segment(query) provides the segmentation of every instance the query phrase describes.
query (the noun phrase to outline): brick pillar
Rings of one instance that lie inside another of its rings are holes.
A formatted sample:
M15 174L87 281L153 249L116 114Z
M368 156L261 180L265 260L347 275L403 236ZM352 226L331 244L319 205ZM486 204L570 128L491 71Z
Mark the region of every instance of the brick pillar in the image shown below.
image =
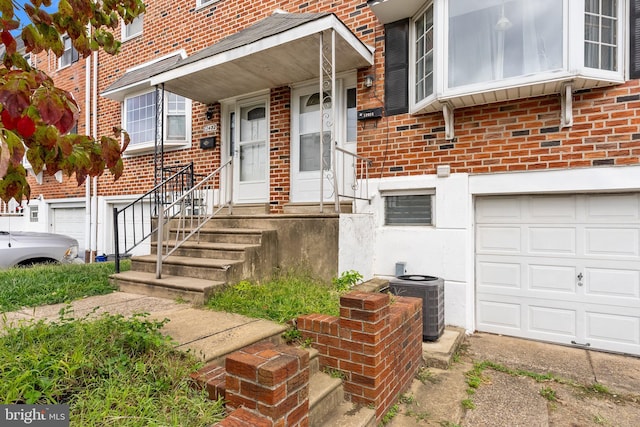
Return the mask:
M252 413L261 415L271 421L273 426L308 426L309 354L306 350L285 346L276 346L272 343L264 342L247 347L226 357L226 391L227 409L230 411L241 408Z
M315 314L298 317L298 328L305 338L311 338L320 354L320 366L340 370L345 376L344 388L346 400L365 405L374 405L378 422L395 402L401 393L409 387L414 376L422 362L422 300L418 298L394 297L392 302L389 295L378 293L352 292L341 297L340 318Z

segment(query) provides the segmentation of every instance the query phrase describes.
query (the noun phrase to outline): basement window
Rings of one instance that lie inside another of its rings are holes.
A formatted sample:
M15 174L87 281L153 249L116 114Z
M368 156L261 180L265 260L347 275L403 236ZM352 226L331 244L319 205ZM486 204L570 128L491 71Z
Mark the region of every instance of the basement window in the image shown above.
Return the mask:
M433 203L434 191L414 193L407 193L397 192L383 194L385 202L385 225L394 226L433 226Z

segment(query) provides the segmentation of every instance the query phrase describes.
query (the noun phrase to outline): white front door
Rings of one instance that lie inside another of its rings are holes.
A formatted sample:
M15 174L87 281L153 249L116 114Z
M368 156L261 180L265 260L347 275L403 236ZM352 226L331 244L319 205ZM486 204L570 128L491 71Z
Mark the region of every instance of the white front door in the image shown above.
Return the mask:
M483 197L476 200L476 314L478 330L613 351L640 355L640 193L547 196L538 195L526 196Z
M268 153L269 133L268 104L266 100L255 100L250 102L239 102L225 108L227 130L226 135L226 144L229 148L228 154L233 157L233 203L263 203L269 201L269 158Z
M343 156L337 155L338 168L338 176L334 177L332 164L331 143L355 153L356 141L356 100L355 77L337 81L333 99L329 99L328 93L320 95L318 83L294 89L292 93L291 144L291 202L320 202L321 179L322 179L323 201L333 201L335 196L334 179L338 179L338 187L344 185L344 179L352 179L352 171L347 172L342 168ZM331 141L329 127L334 107L336 109L333 141ZM324 98L324 125L321 124L320 105ZM324 135L321 154L321 126ZM321 174L321 164L324 170Z

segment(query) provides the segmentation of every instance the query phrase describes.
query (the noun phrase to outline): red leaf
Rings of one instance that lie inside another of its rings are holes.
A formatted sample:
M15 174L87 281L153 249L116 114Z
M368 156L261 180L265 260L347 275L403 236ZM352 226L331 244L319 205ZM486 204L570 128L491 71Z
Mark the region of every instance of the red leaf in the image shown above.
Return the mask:
M3 110L1 114L1 118L5 129L10 130L14 130L16 126L16 122L15 120L7 110Z
M69 132L73 127L76 122L77 118L69 109L65 109L59 121L55 125L61 134L65 134Z
M37 106L41 118L46 124L53 125L57 123L62 118L64 111L64 107L56 98L46 95L39 98Z
M14 38L9 31L5 30L3 30L1 34L0 32L0 37L6 49L6 54L10 55L16 52L17 46L17 44Z
M29 117L25 115L19 118L16 123L16 128L18 132L25 138L29 138L34 134L36 129L34 121Z

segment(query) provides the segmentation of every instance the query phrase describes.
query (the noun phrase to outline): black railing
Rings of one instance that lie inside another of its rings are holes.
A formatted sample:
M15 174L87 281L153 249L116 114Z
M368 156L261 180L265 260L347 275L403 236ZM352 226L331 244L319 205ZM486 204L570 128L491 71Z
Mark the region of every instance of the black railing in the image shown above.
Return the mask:
M170 175L149 191L123 208L113 208L115 267L116 274L120 272L120 258L129 256L131 251L157 231L157 221L153 221L162 212L165 205L170 205L182 196L194 186L194 180L193 163L185 166L176 166L163 169L163 176ZM179 213L180 205L172 205L173 211L169 213L173 216Z

